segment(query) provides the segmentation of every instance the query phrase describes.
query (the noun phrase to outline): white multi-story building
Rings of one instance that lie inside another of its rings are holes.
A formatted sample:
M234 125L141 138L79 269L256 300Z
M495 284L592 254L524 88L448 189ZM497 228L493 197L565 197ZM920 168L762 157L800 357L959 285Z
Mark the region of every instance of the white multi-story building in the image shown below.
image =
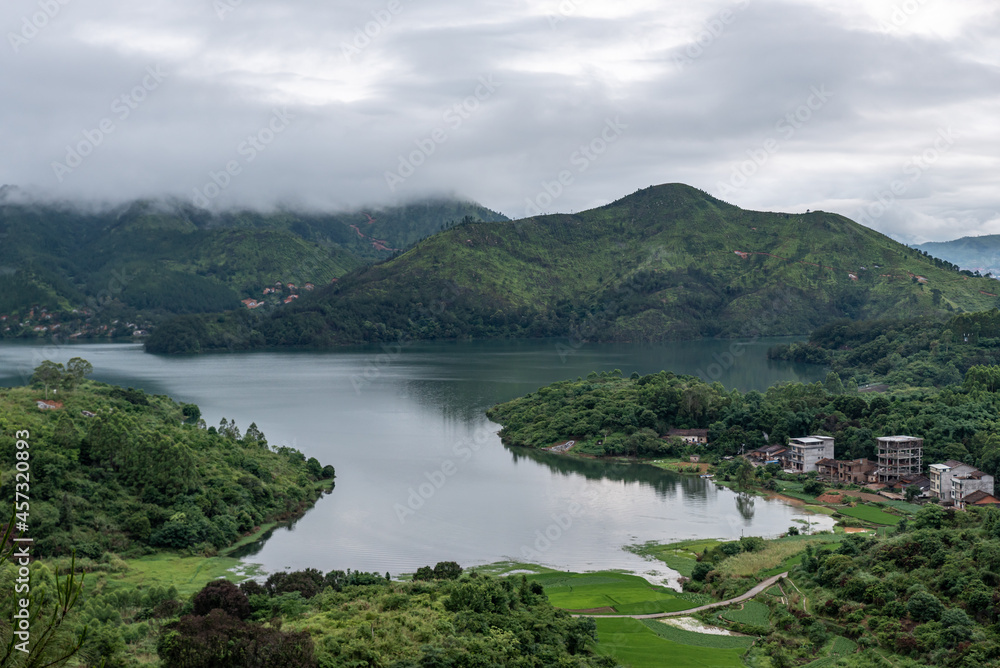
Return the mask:
M928 475L931 482L931 494L944 501L954 501L953 490L953 481L955 477L971 473L977 470L974 467L955 460L948 460L943 463L939 463L930 465Z
M818 435L812 435L789 439L788 450L785 454L788 469L801 473L806 473L818 470L817 462L822 459L834 459L834 441L833 437Z

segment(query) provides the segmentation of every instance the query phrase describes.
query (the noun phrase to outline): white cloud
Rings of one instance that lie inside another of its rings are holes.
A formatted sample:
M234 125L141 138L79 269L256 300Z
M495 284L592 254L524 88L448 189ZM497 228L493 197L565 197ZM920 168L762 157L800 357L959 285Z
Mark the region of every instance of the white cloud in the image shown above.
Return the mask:
M230 160L240 161L241 172L214 202L262 206L279 201L343 207L437 193L458 193L515 216L562 170L573 170L573 179L548 210L577 211L656 183L683 181L717 194L737 167L771 138L779 143L773 155L725 199L739 205L772 210L828 209L856 218L902 175L908 160L928 148L939 129L953 127L963 135L870 224L900 239L918 241L1000 231L994 176L1000 154L999 15L995 2L926 0L795 0L631 1L610 3L593 0L479 0L458 5L430 0L379 0L349 5L296 0L224 0L232 10L219 15L212 0L152 0L139 4L70 0L28 38L39 0L11 0L0 17L5 44L0 46L0 146L0 183L15 183L63 198L126 198L172 194L187 198ZM240 152L241 143L263 130L274 107L288 107L295 120L249 162ZM52 168L107 118L115 128L61 183ZM136 88L148 66L161 67L168 77L123 119L112 111L112 101ZM582 171L572 158L617 117L627 129ZM406 181L391 191L385 177L437 130L444 133ZM834 94L789 136L780 121L801 108L817 85ZM482 77L491 77L502 86L467 110Z

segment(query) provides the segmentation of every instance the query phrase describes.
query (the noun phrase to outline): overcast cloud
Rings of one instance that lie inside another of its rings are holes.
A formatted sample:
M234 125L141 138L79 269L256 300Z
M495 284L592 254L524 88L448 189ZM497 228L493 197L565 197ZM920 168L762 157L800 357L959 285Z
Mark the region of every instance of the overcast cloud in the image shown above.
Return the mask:
M683 181L745 208L788 211L820 209L841 213L903 241L916 242L1000 232L1000 68L1000 8L995 0L726 0L715 1L481 0L375 0L351 3L287 0L149 0L136 4L98 0L6 0L0 13L0 181L59 199L119 200L168 194L212 206L289 204L324 209L387 204L438 193L465 196L508 215L590 209L652 184Z

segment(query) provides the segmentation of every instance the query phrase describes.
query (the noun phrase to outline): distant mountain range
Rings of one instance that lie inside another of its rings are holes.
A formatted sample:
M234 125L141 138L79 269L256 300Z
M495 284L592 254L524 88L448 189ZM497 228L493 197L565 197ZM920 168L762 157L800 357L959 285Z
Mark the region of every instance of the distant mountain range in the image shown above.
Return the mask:
M794 214L745 211L683 184L646 188L604 207L572 215L557 214L514 221L459 225L430 237L391 261L358 269L290 306L265 316L243 310L220 317L185 316L164 324L151 335L146 348L154 352L187 352L220 349L250 349L265 346L327 346L368 341L397 342L427 338L563 337L565 346L573 347L583 340L646 341L700 337L801 334L834 319L947 314L992 308L999 302L997 283L970 275L839 215L822 212Z
M980 273L984 275L988 273L995 277L1000 277L1000 235L986 235L975 237L966 237L951 241L941 242L927 242L913 247L926 252L931 256L943 259L955 264L964 269Z
M165 317L185 313L205 313L241 308L240 300L256 299L266 310L304 292L306 283L321 287L354 269L394 256L423 238L463 221L506 221L505 217L468 201L434 200L401 207L333 214L319 214L284 211L267 214L249 211L214 214L180 202L138 201L99 213L71 206L23 203L12 188L0 189L0 337L46 334L56 328L67 335L128 334L154 324Z

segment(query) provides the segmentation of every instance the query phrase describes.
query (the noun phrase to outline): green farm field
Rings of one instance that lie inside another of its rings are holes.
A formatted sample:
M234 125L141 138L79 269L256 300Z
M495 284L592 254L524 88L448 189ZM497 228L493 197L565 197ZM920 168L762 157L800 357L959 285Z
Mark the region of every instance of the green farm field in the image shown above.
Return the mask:
M755 601L748 601L743 604L742 609L729 609L717 615L723 619L744 624L759 626L769 626L770 608L765 604Z
M882 525L895 525L900 522L901 517L887 513L875 507L859 505L853 508L837 508L838 512L847 516Z
M638 576L611 572L598 572L582 574L552 573L528 576L530 580L539 582L545 588L545 592L553 606L569 610L592 610L611 607L617 614L645 614L685 610L699 605L688 596L663 587L655 586Z
M740 668L744 666L741 657L745 651L743 647L720 648L682 644L661 636L644 623L633 619L597 619L598 639L597 651L633 668L658 668L668 664L672 668Z

